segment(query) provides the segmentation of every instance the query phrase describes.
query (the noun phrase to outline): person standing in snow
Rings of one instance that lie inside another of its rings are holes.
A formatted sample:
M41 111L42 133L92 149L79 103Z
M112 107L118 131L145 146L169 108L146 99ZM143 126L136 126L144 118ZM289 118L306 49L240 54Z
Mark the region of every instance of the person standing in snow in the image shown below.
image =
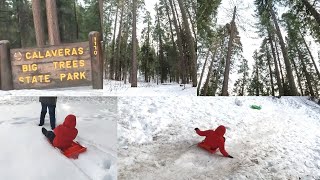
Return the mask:
M55 112L56 105L57 99L57 97L40 97L39 100L40 103L41 101L42 110L41 108L40 121L39 126L43 126L44 124L45 117L47 112L47 107L49 111L50 120L50 124L53 131L55 128L56 121Z
M42 131L42 132L48 139L52 144L53 146L58 148L60 149L64 149L70 147L73 141L76 137L78 133L78 130L75 128L76 124L76 117L73 115L71 114L67 116L66 117L63 123L55 128L54 131L47 131L43 126Z
M226 129L224 126L220 125L214 132L214 130L210 130L204 131L199 130L199 128L195 128L196 133L201 136L206 136L206 137L202 142L198 144L201 147L210 147L211 150L215 151L219 148L220 151L225 157L234 158L228 154L225 149L225 139L224 135L226 131Z

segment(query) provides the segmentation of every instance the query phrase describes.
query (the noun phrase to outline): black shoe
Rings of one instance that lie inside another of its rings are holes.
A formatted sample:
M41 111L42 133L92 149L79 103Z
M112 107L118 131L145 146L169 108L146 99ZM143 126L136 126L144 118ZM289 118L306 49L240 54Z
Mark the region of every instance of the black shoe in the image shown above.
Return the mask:
M42 128L42 132L45 136L47 134L47 130L43 127Z
M38 126L42 126L44 125L40 123Z

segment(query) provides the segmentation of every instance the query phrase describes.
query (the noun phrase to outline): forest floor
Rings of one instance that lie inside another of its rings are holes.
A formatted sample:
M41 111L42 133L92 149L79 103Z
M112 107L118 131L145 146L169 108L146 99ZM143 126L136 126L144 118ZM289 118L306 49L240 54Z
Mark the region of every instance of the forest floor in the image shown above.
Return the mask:
M64 121L64 117L69 114L75 114L77 118L77 123L78 135L75 140L87 148L87 151L79 155L79 159L69 159L62 154L58 149L53 147L41 133L41 127L38 126L41 107L37 97L17 97L5 96L0 98L0 169L1 179L10 179L14 180L23 179L28 179L41 180L46 179L50 180L61 179L69 179L88 180L92 179L107 180L117 180L117 113L117 100L113 97L108 98L97 97L93 98L87 97L76 98L70 97L61 97L58 99L56 112L57 116L57 126ZM49 118L47 113L44 126L50 131Z
M177 179L181 180L188 179L295 179L320 179L320 106L304 97L283 97L279 98L265 97L217 97L213 98L197 97L182 98L166 97L152 97L146 98L140 97L132 98L119 98L119 112L121 117L118 123L118 134L119 148L118 157L119 179ZM214 154L210 154L195 145L204 139L195 133L194 128L198 127L202 130L213 129L220 125L225 125L227 129L226 134L226 150L234 159L223 157L219 151ZM251 104L263 106L261 110L250 109Z
M192 85L190 84L182 85L175 83L165 83L161 84L161 83L157 84L156 82L144 83L146 82L138 82L138 87L136 88L131 88L131 84L129 83L124 84L124 81L104 80L104 95L109 96L120 96L118 95L125 96L172 96L170 95L177 96L196 96L196 87L192 87Z

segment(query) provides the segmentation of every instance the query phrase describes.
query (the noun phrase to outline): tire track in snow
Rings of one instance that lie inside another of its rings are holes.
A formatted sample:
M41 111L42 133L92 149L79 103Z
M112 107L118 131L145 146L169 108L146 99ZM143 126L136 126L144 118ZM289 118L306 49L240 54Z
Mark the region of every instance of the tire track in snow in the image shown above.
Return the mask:
M80 144L85 145L83 146L87 147L87 151L79 155L79 158L75 160L72 160L72 163L84 174L91 180L95 179L112 180L116 179L118 177L112 177L112 170L116 169L116 157L102 149L96 145L92 143L88 143L86 142L91 142L80 137L76 137L80 140Z

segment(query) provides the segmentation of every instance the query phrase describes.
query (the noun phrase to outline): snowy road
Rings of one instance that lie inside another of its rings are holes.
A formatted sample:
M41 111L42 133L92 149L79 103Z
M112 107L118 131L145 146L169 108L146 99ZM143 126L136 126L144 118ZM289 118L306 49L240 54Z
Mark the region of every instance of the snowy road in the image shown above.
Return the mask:
M118 138L120 143L118 159L119 173L119 179L300 179L320 179L320 107L314 103L309 101L304 97L284 97L280 99L269 97L251 97L179 98L161 97L145 98L141 97L133 99L119 98L119 106L121 117L118 127ZM193 129L197 126L201 129L214 128L221 124L227 126L226 139L226 149L235 159L224 158L220 153L210 154L194 145L203 139L195 134ZM249 107L254 104L263 106L261 110L254 110Z
M76 160L69 159L62 155L59 150L52 147L41 133L41 129L38 125L41 106L37 97L0 97L0 142L1 146L0 151L0 170L1 178L6 179L53 179L83 179L112 180L117 179L117 143L116 134L117 112L117 98L95 97L83 97L79 98L73 97L58 97L57 108L57 124L62 123L66 114L75 114L77 117L77 128L79 132L76 140L86 147L87 151L79 156ZM50 129L48 113L44 124L47 129Z

